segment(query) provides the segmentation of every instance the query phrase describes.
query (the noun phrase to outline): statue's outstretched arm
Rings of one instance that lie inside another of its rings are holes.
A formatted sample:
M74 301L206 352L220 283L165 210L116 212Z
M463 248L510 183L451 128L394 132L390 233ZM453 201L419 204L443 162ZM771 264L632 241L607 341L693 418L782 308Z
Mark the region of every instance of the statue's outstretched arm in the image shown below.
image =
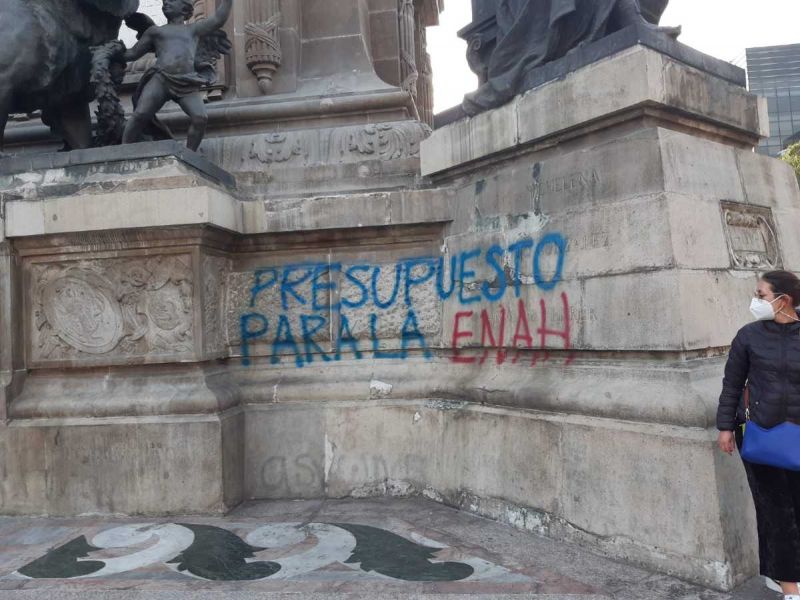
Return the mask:
M192 25L197 35L202 37L211 33L214 31L223 27L228 19L232 10L233 0L223 0L214 14L205 19L201 19Z
M131 48L127 50L124 55L124 60L127 62L131 62L137 60L149 52L153 52L155 49L151 32L154 29L152 28L143 33L138 42Z

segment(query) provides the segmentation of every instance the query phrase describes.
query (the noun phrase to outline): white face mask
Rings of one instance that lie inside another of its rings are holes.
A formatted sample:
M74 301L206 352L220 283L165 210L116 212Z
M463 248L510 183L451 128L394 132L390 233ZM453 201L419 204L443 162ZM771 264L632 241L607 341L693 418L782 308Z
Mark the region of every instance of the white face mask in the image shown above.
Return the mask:
M772 303L776 301L782 297L782 294L770 302L759 298L753 298L751 302L750 309L751 312L756 319L766 321L775 319L775 312Z

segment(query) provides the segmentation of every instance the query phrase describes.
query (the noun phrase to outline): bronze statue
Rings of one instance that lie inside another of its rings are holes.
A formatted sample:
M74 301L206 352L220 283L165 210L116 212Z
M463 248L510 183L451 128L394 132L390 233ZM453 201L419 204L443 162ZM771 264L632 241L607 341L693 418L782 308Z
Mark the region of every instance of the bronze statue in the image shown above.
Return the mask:
M155 52L157 62L144 75L133 98L135 111L124 129L123 144L141 141L148 128L164 129L156 120L156 114L169 99L175 101L191 119L187 137L187 147L197 151L204 136L207 122L207 114L201 89L215 82L214 64L220 55L228 53L232 47L222 29L232 11L232 0L223 0L215 13L209 17L192 23L185 23L193 15L193 2L189 0L163 0L163 11L169 23L156 27L151 21L143 22L144 17L140 15L127 23L139 31L139 39L135 46L124 53L124 61L134 61L150 52Z
M524 90L523 85L526 74L538 67L563 57L573 50L624 28L635 25L650 28L664 35L676 37L680 34L680 28L659 27L657 23L667 4L667 0L472 0L480 5L495 1L497 28L496 45L484 66L486 79L476 92L466 95L463 104L464 111L470 116L501 105Z
M64 149L88 148L92 143L92 128L89 104L94 99L93 88L90 78L92 73L92 47L100 46L116 39L123 19L136 11L139 0L4 0L0 0L0 150L9 114L42 111L42 119L64 142Z

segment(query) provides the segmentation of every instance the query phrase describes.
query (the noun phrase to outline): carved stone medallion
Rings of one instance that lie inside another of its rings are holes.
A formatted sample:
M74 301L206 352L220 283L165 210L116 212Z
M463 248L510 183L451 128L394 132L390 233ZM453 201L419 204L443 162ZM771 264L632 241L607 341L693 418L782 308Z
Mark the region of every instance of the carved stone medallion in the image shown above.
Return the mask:
M47 319L56 335L68 344L81 351L92 354L103 354L113 349L122 337L122 317L120 305L113 296L109 286L92 272L77 269L69 274L59 277L45 286L43 292L43 308Z
M723 220L730 257L734 268L761 270L777 269L781 267L782 262L774 218L770 208L725 201L721 205Z
M40 263L31 265L31 324L28 335L32 365L46 365L64 361L97 364L129 363L139 358L187 358L193 355L193 288L190 256L167 255L147 258L94 259L77 262Z

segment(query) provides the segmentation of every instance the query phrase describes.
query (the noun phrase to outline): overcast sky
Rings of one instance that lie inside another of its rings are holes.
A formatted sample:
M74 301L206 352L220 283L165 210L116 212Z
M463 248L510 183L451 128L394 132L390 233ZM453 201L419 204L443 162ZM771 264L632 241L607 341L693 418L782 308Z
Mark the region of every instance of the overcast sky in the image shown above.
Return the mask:
M663 24L684 26L681 41L713 56L745 66L744 53L746 47L800 43L800 0L672 0L662 20ZM465 57L466 45L455 33L471 21L471 0L445 0L445 10L442 14L440 27L429 28L429 49L433 60L436 112L440 111L460 103L464 93L475 88L478 82L468 68Z

